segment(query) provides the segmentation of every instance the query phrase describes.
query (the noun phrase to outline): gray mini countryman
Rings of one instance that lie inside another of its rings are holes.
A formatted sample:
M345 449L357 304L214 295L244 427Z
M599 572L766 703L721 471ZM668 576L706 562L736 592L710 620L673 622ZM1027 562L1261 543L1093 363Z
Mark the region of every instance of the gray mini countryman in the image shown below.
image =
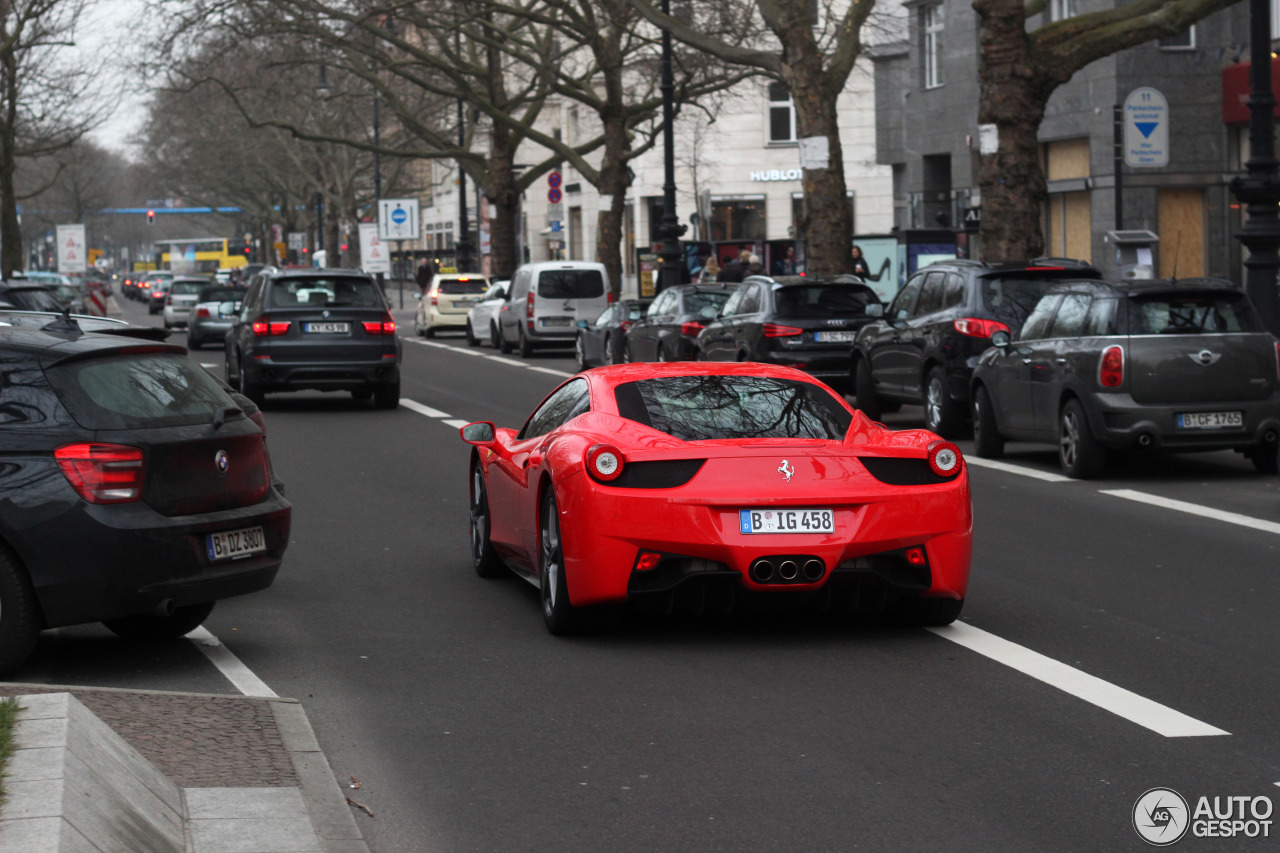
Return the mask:
M1102 472L1108 450L1187 451L1233 449L1246 454L1261 472L1276 473L1280 428L1280 344L1265 329L1249 297L1228 280L1198 278L1173 281L1077 281L1053 287L1042 296L1016 336L998 331L974 372L970 394L976 454L989 458L1001 456L1006 439L1057 443L1063 472L1072 477L1089 478Z

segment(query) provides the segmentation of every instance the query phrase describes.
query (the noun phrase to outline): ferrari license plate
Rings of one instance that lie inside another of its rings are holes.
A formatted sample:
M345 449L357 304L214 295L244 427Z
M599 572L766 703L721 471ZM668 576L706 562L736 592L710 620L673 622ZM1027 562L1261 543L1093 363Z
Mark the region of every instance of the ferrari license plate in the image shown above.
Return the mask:
M349 332L349 323L345 322L309 322L304 324L304 330L306 333L319 334L343 334Z
M852 331L820 331L815 333L815 341L819 343L836 343L851 342L856 338L856 333Z
M834 512L830 509L739 509L741 533L748 534L791 533L834 533Z
M246 556L266 551L264 532L261 525L238 530L213 533L206 536L208 556L211 562Z
M1243 413L1239 411L1231 411L1229 412L1208 412L1175 414L1177 429L1227 429L1243 427Z

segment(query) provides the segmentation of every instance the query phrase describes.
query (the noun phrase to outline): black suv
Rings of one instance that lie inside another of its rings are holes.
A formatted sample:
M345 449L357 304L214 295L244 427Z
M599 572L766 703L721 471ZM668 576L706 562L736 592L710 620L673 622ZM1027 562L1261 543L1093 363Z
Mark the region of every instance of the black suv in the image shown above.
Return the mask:
M903 403L924 405L926 428L946 438L955 437L964 424L968 411L970 378L980 356L990 345L993 332L1018 329L1050 285L1069 279L1101 280L1101 272L1080 260L1040 257L1027 263L995 266L979 261L959 259L935 263L911 276L880 318L861 329L854 344L849 371L859 409L873 419Z
M0 435L0 620L0 672L14 669L28 656L41 629L99 621L126 637L177 637L200 625L220 599L261 590L273 583L289 541L291 506L273 485L263 425L178 346L82 331L78 324L61 317L41 328L0 328L0 409L5 415Z
M346 270L265 268L252 280L230 330L226 335L226 369L227 381L260 406L266 393L297 390L348 391L358 400L373 398L377 408L396 408L400 394L400 364L402 349L390 311L375 280L366 274Z

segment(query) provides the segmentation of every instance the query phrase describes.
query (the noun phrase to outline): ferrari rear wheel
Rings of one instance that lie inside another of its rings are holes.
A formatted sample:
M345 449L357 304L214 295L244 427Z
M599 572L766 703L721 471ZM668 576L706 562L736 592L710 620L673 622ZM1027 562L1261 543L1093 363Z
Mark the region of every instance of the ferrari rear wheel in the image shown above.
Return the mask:
M491 527L486 488L481 464L478 459L473 463L472 472L470 513L470 531L473 566L478 576L485 578L494 578L502 576L504 567L492 544L490 536Z
M894 620L903 625L926 627L944 626L952 623L960 616L964 603L964 599L905 597L898 602L891 612Z
M570 603L564 565L563 548L558 509L553 490L548 486L541 502L539 552L540 585L544 619L547 628L554 636L574 633L581 628L581 613Z

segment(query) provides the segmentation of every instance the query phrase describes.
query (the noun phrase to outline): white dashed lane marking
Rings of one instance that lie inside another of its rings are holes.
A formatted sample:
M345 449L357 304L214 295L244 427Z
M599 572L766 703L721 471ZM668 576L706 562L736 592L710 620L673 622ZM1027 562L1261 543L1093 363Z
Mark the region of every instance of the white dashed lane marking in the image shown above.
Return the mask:
M1166 737L1220 736L1229 733L1058 661L965 623L958 622L948 626L928 629L937 636L949 640L1114 714Z
M1048 482L1071 482L1070 478L1063 475L1042 471L1008 463L967 455L965 459L966 463L974 467L986 468L1020 475Z
M403 340L409 342L441 349L445 349L455 353L484 358L496 362L512 366L519 367L546 374L566 378L572 377L575 373L530 364L526 362L496 354L489 354L477 349L465 348L435 341L431 341L416 337L404 336Z
M185 635L241 693L247 696L269 698L279 698L276 694L212 634L205 627L199 627Z
M446 418L450 417L448 414L433 408L409 399L401 398L399 405L423 415L433 418Z
M1121 489L1119 490L1102 490L1100 493L1174 511L1198 516L1274 534L1280 534L1280 523L1255 518L1236 513L1132 490Z

